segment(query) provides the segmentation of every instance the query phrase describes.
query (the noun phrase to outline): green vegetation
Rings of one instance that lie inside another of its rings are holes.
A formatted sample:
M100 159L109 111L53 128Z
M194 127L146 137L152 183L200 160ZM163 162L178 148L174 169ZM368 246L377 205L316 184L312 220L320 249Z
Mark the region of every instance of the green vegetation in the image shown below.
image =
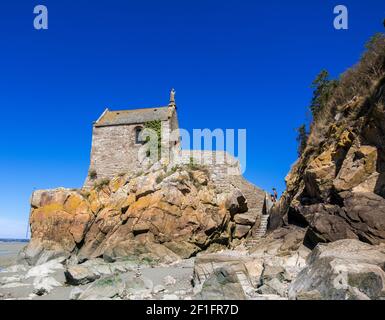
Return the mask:
M94 186L98 191L102 189L104 187L108 185L109 185L110 181L109 179L105 178L106 179L102 179L96 182L95 182Z
M376 50L377 43L383 39L384 35L383 33L376 33L369 39L365 45L366 50L371 51ZM384 18L384 22L385 24L385 20Z
M141 263L147 265L151 267L156 265L158 261L157 261L152 258L148 256L145 256L141 258Z
M158 177L157 175L156 182L157 184L161 183L164 179L170 176L177 171L175 170L174 172L173 169L171 169L171 170L161 174Z
M192 157L191 156L189 162L186 166L188 171L200 170L201 171L205 173L209 176L210 175L210 171L207 166L202 164L198 164L194 158ZM190 174L192 173L190 172L189 172Z
M152 257L148 256L143 256L139 257L138 255L140 255L140 252L137 252L135 255L122 257L121 260L124 261L131 263L136 266L140 265L144 265L152 267L152 266L156 265L158 261L154 260Z
M340 118L338 119L355 116L360 112L360 107L362 104L361 98L370 95L376 88L384 75L385 69L385 33L378 33L371 37L365 46L366 50L363 54L359 62L345 72L336 80L331 80L328 71L324 70L320 72L312 83L313 95L309 108L313 117L310 127L310 132L307 136L304 126L297 129L298 133L299 153L302 153L304 146L316 147L320 145L326 138L331 125L335 123L335 118L338 113Z
M296 139L298 143L298 156L300 157L303 153L307 145L308 135L306 131L306 125L304 124L302 125L296 129L296 130L298 134Z
M107 278L101 279L97 281L96 285L100 287L116 285L119 283L117 282L121 282L121 280L114 277L109 277Z
M80 190L80 194L85 198L87 198L85 199L89 198L90 194L90 192L86 190L82 190L84 189Z
M199 165L197 164L195 159L192 157L190 157L188 165L188 168L192 170L197 170L199 169Z
M157 184L160 184L164 179L164 175L163 174L159 174L161 175L157 176L156 181Z
M354 97L366 95L381 77L385 69L385 37L384 33L377 33L371 37L365 45L366 50L362 56L358 64L352 67L342 74L338 80L331 80L327 70L323 70L317 75L316 79L312 82L313 96L310 107L313 117L315 121L322 117L329 116L333 116L336 111L338 106L342 106L352 100Z
M91 169L89 172L89 177L92 181L93 180L97 178L97 173L95 169Z
M161 153L162 129L162 124L160 120L153 120L155 121L150 121L145 123L144 125L146 129L150 129L156 133L157 137L157 142L151 141L150 136L146 136L146 142L148 145L148 149L146 153L147 157L151 156L151 150L155 149L155 145L150 145L149 142L153 143L157 143L157 148L158 152L157 159L158 161L161 157Z
M314 118L316 118L325 107L325 106L332 94L338 83L338 81L334 80L329 80L329 74L327 70L323 70L317 75L316 79L312 83L313 93L313 97L311 102L310 109Z

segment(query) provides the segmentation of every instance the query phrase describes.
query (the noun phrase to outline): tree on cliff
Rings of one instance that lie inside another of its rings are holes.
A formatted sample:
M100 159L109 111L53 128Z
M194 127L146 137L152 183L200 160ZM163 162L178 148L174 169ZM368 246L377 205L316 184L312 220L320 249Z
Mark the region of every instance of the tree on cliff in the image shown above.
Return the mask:
M313 91L313 97L311 102L310 109L314 118L316 118L324 108L326 104L331 96L334 90L337 85L337 80L329 80L329 72L326 70L322 70L317 76L315 80L313 81L311 86L314 90Z
M300 157L304 151L307 145L308 134L306 130L306 126L307 125L303 124L301 126L296 129L296 130L298 134L296 139L298 143L298 156Z

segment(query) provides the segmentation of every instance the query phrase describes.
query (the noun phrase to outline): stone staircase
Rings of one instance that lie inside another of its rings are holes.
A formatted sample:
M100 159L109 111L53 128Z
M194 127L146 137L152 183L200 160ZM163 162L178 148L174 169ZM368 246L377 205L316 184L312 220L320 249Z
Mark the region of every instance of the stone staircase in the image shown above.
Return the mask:
M247 200L247 204L249 209L247 213L248 214L252 215L257 218L257 223L259 218L263 219L263 213L266 194L263 190L257 187L248 181L242 176L232 176L228 178L233 186L238 188L243 194ZM249 238L253 239L259 238L260 230L258 222L250 231ZM265 234L267 226L267 222L260 222L264 224L264 231L263 235Z
M246 198L250 214L254 213L257 214L262 214L264 203L265 196L265 192L248 181L242 176L230 176L229 179L231 184L239 189L243 194Z
M249 249L258 244L258 243L262 237L266 235L269 216L270 215L262 215L261 218L260 226L258 227L256 232L254 233L253 237L246 240L245 245L246 248Z
M264 191L248 181L241 175L232 175L234 176L223 177L223 179L217 179L216 185L224 191L229 189L229 184L239 189L243 194L247 200L248 210L247 214L249 214L256 217L257 221L255 225L250 231L248 238L245 244L247 247L251 247L258 242L260 238L266 234L269 216L265 214L264 210L269 208L264 208L265 206L270 207L269 203L265 203L266 195L265 191ZM267 202L270 200L267 197ZM258 223L259 218L261 223Z
M266 234L268 223L269 215L262 215L260 225L255 234L256 239L257 238L260 238L264 236Z

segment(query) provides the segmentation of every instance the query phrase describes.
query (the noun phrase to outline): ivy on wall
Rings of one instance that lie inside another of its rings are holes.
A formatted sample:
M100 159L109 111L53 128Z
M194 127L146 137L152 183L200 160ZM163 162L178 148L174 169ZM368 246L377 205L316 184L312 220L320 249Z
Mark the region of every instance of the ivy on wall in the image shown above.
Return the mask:
M162 125L161 120L154 120L152 121L146 122L144 125L145 129L150 129L154 131L157 135L157 143L158 155L158 159L156 160L160 160L161 156L161 152L162 130ZM152 146L150 144L147 152L147 156L150 157L150 151ZM150 140L150 138L148 135L146 138L146 142L147 144Z

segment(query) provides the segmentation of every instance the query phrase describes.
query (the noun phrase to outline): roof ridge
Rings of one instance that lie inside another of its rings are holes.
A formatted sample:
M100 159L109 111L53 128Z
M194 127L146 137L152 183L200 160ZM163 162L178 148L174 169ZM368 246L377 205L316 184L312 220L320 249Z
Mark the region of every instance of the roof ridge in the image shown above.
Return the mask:
M161 106L157 107L152 107L131 109L126 109L112 110L108 110L108 112L115 112L132 111L139 111L155 109L161 109L165 108L164 109L168 108L168 106Z
M158 107L135 109L115 110L111 110L105 111L101 117L95 122L95 126L102 126L117 125L142 123L155 120L159 120L164 121L169 119L169 106L164 106L162 107Z

